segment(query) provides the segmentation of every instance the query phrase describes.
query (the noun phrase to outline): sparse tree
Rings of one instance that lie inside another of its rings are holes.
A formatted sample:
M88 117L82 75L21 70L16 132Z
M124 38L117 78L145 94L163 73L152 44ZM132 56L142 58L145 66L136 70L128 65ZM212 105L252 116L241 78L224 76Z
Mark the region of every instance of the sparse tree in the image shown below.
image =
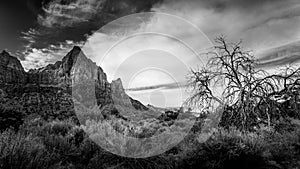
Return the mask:
M225 38L222 36L215 39L216 44L213 50L205 54L209 57L207 64L197 70L192 70L189 78L193 93L193 95L187 100L187 104L203 109L212 107L218 104L222 106L224 109L221 121L221 125L226 126L234 125L242 129L246 129L252 126L259 121L265 121L270 127L271 123L271 96L281 92L279 91L288 90L293 86L298 85L300 81L298 79L300 70L295 68L289 67L285 69L282 73L270 75L265 71L257 68L258 63L251 51L244 51L241 46L241 41L237 43L228 43Z

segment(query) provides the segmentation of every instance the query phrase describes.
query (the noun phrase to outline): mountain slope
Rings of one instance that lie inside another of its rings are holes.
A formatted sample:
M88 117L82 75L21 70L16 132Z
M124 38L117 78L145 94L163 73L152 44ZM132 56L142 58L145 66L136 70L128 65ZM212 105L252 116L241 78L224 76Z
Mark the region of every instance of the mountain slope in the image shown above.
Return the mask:
M102 68L98 66L84 55L84 54L79 47L75 46L62 60L44 67L26 72L18 59L10 55L4 51L0 54L0 83L1 97L0 101L2 106L7 107L9 102L10 107L19 107L20 111L24 112L28 114L36 113L41 115L47 119L63 118L70 117L76 117L74 111L74 104L71 96L76 97L86 105L95 106L96 103L100 108L107 105L113 105L123 103L122 106L127 106L139 110L146 110L147 108L139 102L129 97L124 90L121 81L117 80L110 83L107 81L107 77Z

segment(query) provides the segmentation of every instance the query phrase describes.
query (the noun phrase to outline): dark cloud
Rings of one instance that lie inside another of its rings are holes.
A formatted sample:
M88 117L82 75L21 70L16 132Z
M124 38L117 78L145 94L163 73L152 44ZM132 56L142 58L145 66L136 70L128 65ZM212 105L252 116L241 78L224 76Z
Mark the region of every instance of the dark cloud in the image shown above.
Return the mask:
M157 3L161 0L142 0L144 1L136 0L67 0L69 1L63 0L58 1L51 1L43 5L44 14L38 16L38 22L42 25L48 27L71 27L79 23L88 22L101 19L101 20L106 19L106 17L118 18L119 17L130 14L145 11L149 11L152 7L152 6Z
M24 61L26 56L32 53L34 49L41 51L49 50L51 45L58 47L65 44L67 40L74 42L74 44L80 44L85 41L87 37L107 23L113 20L128 14L146 11L150 11L154 6L158 7L163 6L167 8L173 8L178 11L192 15L195 20L193 20L212 40L216 35L225 34L234 39L238 39L243 38L246 46L252 49L261 49L295 40L299 34L300 0L190 0L0 0L0 23L2 23L0 31L1 38L0 43L0 49L8 49L12 54L16 54Z
M273 13L273 16L268 17L261 20L261 21L254 24L246 29L245 31L257 28L262 26L263 25L269 25L273 23L271 22L276 22L280 21L296 19L300 17L300 1L297 6L293 6L291 5L288 9L288 10L281 11L279 10L275 13Z
M23 45L20 49L16 50L15 54L22 60L29 61L25 59L34 52L38 52L42 55L48 55L42 52L49 50L51 46L58 46L64 45L66 41L70 41L74 42L74 45L82 44L86 39L90 35L95 31L96 31L106 24L120 17L130 14L145 11L151 11L152 6L160 2L160 0L142 0L144 1L136 0L48 0L40 1L36 0L32 1L23 1L28 11L30 11L34 17L34 21L31 21L31 24L26 31L22 30L19 37L20 41Z
M300 60L300 41L299 41L292 43L268 50L260 54L259 57L258 61L260 62L259 67L270 67L283 66L289 64L298 63Z
M224 12L228 10L238 10L247 12L250 11L256 11L256 8L260 8L262 7L266 8L278 5L278 7L293 3L296 4L300 2L297 0L165 0L164 4L174 4L174 2L178 3L182 3L183 7L186 4L192 4L196 8L200 8L211 9L215 11L216 12Z
M258 65L258 67L263 68L261 67L266 67L270 68L274 67L281 66L289 65L297 63L300 61L300 52L299 54L287 56L288 57L281 58L267 62L263 62Z
M39 32L39 36L35 36L34 38L36 42L32 44L32 47L41 48L45 47L50 44L58 44L66 40L80 41L84 41L87 35L90 35L92 32L97 30L107 23L113 20L128 14L135 13L143 11L149 11L153 5L159 2L161 0L147 0L143 1L135 0L54 0L50 1L44 1L42 7L43 12L37 15L37 20L39 25L33 29Z
M28 46L39 48L43 48L54 44L58 44L67 40L80 41L85 40L86 36L90 34L108 22L127 14L150 10L152 6L160 2L160 0L78 0L0 0L0 22L2 23L0 33L1 37L0 44L0 49L7 49L13 53L20 53L28 48ZM29 32L33 30L39 33L35 35L31 37ZM25 39L23 33L27 34Z
M165 84L150 86L141 87L126 89L128 91L143 91L147 90L160 89L166 89L164 90L173 89L183 88L186 87L188 85L187 82L181 82L179 83L173 83Z
M257 10L254 8L266 6L270 5L271 6L278 3L283 4L298 3L297 0L254 0L199 0L198 2L206 7L214 9L217 12L222 12L226 10L238 9L239 10Z

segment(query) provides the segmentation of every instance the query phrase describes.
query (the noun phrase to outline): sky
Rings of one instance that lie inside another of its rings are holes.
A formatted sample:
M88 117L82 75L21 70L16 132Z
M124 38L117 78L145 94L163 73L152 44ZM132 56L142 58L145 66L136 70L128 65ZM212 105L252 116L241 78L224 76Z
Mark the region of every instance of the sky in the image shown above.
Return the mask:
M258 60L262 63L260 67L266 69L293 62L298 62L300 58L300 0L177 0L47 0L0 0L0 50L4 49L20 59L26 70L41 67L59 60L75 45L81 46L86 55L102 67L107 74L109 81L120 77L129 95L145 103L151 103L163 107L171 107L179 105L188 95L184 90L185 84L185 78L190 68L205 62L205 58L200 58L194 53L201 53L213 45L213 40L216 36L225 35L229 41L238 41L242 39L244 48L253 51ZM132 32L144 34L126 39ZM136 14L141 12L160 12L161 14L150 13L145 15ZM156 32L153 34L144 35L147 32ZM126 18L130 14L135 14ZM107 50L111 51L106 54ZM117 42L117 46L113 47Z

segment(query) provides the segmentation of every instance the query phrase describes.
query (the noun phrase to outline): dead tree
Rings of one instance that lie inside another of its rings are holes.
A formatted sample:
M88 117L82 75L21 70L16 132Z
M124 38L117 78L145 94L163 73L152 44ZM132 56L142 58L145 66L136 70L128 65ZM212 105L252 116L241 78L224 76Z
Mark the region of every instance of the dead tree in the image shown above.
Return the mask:
M244 129L248 128L254 125L259 121L265 121L270 127L271 123L271 116L270 112L271 108L270 101L271 96L284 90L288 90L292 86L300 83L300 81L298 80L300 69L290 68L278 74L270 75L265 71L261 69L257 69L258 62L250 51L244 51L241 46L241 41L237 43L228 43L225 38L222 36L215 39L216 44L213 50L205 54L209 57L209 59L205 66L198 68L198 70L191 70L189 79L193 94L187 101L188 106L195 106L201 109L208 108L218 104L224 107L221 123L222 125L227 126L233 125L239 128ZM261 107L264 107L262 111Z

